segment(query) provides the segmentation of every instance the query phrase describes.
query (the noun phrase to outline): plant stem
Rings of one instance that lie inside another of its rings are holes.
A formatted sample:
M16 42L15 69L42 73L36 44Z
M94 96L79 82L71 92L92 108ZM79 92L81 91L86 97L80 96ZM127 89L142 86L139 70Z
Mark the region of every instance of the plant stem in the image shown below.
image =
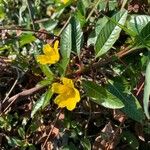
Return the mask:
M28 0L27 1L28 10L30 18L30 19L32 23L32 27L34 31L35 29L35 28L33 16L31 8L31 2Z
M13 27L7 28L9 27L4 27L0 26L0 30L8 30L12 31L15 30L13 31L18 30L19 32L19 30L24 32L28 32L39 33L48 35L53 36L58 38L60 37L51 33L49 33L45 31L41 31L30 29L22 28L18 27L18 28Z
M123 10L125 6L128 1L129 0L123 0L121 8L121 10Z
M71 18L71 16L70 16L62 28L59 32L57 36L60 36L61 34L68 24Z
M98 5L101 0L97 0L95 4L94 5L94 6L90 12L86 20L87 22L89 19L92 15L94 11Z

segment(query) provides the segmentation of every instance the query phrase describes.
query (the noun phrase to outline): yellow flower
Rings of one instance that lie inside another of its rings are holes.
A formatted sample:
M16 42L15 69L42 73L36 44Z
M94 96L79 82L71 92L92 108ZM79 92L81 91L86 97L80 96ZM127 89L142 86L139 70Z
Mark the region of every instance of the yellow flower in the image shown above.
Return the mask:
M54 64L59 61L60 57L58 50L59 41L57 39L54 44L54 47L50 46L52 45L47 44L43 46L43 53L45 54L37 56L37 60L39 63L44 65L45 64Z
M55 98L54 102L57 104L59 104L57 105L61 108L67 107L66 108L71 111L72 110L76 107L76 103L80 101L80 95L79 91L75 88L72 80L64 77L61 79L63 84L57 83L53 83L52 86L52 91L55 93L60 94Z
M66 4L69 0L61 0L62 3Z

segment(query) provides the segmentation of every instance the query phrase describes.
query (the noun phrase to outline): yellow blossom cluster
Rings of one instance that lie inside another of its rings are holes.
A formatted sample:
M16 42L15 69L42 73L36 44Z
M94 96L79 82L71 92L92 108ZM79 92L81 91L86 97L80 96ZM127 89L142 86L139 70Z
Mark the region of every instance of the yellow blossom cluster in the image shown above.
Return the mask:
M61 79L62 84L60 83L53 83L52 86L52 92L58 94L54 101L58 106L58 107L62 108L66 107L67 109L71 111L72 110L76 107L76 103L80 101L80 94L78 90L74 87L74 84L72 80L64 77ZM45 54L39 55L37 57L37 61L41 64L45 65L46 64L54 64L58 62L60 58L60 55L58 50L59 42L60 41L55 41L54 46L47 44L43 46L43 53Z
M37 60L39 63L44 65L45 64L54 64L59 61L60 57L58 50L59 41L57 40L56 42L55 40L54 47L50 46L52 45L47 44L43 46L43 52L44 54L37 56Z

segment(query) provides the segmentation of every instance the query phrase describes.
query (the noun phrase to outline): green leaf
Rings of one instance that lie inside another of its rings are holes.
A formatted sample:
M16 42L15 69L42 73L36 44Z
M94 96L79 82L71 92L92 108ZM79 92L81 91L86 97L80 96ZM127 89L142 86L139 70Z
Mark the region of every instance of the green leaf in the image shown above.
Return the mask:
M42 23L42 27L46 29L47 31L51 31L55 29L55 28L58 24L58 20L55 20L51 19Z
M91 144L89 139L85 138L82 138L84 139L81 139L81 143L84 149L85 150L91 150Z
M74 17L73 16L70 22L72 27L72 50L76 52L78 55L79 56L81 48L82 48L83 40L83 33L81 29L80 22Z
M16 146L23 146L25 142L15 137L10 137L6 136L6 138L8 142L9 145L13 147Z
M116 109L118 109L124 107L124 105L121 101L121 100L117 98L117 97L113 95L108 91L104 88L93 82L89 81L83 81L83 87L86 92L87 96L89 96L93 102L94 102L107 108Z
M97 38L99 34L103 28L106 24L108 20L106 17L102 17L104 18L100 18L97 22L95 26L95 31L92 31L87 42L87 44L88 46L93 45L95 45Z
M143 45L148 48L150 48L150 20L147 24L141 31L137 37L137 39L136 40L138 41L136 41L137 45Z
M31 113L31 117L33 117L37 111L41 108L43 109L46 105L47 107L47 105L49 102L53 94L50 88L49 90L48 88L47 92L46 92L41 96L39 100L36 101L35 105L34 105Z
M40 67L45 76L49 79L47 80L53 80L54 75L52 71L51 70L48 65L41 65L39 64Z
M52 90L50 89L48 89L46 94L44 102L43 101L42 109L44 109L49 103L53 94Z
M131 118L136 121L141 123L142 122L144 118L144 114L142 108L140 104L136 98L132 93L128 91L128 93L124 91L123 93L122 86L124 85L119 85L121 84L116 82L114 83L109 82L108 86L107 87L107 88L109 91L111 93L116 96L116 97L122 101L125 107L121 109L123 112L127 114L127 116Z
M74 14L75 17L77 18L81 25L82 28L86 22L86 19L84 15L82 15L82 14L78 9Z
M3 5L1 3L0 5L0 20L1 22L4 18L5 19L6 14L5 13L5 9Z
M23 139L25 139L25 132L23 128L21 127L19 127L18 132L19 136Z
M60 44L60 52L62 57L59 63L58 62L59 67L59 71L61 75L65 75L65 72L68 64L70 60L70 56L72 47L72 41L71 28L71 24L68 24L68 25L65 29L61 35Z
M138 35L144 27L144 26L148 25L147 24L150 20L150 16L146 15L131 15L129 21L127 23L127 28Z
M88 7L90 3L89 0L81 0L79 1L78 1L77 5L77 9L84 17L86 14L86 10Z
M20 38L20 45L21 47L25 45L26 44L30 44L30 43L35 41L36 40L35 36L32 35L34 34L28 34L30 33L26 34L23 34Z
M115 0L110 0L109 2L105 0L101 0L98 6L99 11L105 11L108 7L109 11L111 11L117 8L117 1Z
M19 10L19 23L21 26L21 22L23 21L22 13L27 9L27 0L22 0L22 5Z
M44 86L48 86L52 81L51 79L45 79L41 80L39 83L38 81L38 85Z
M144 94L143 103L144 107L144 111L148 119L150 119L149 110L149 105L150 91L150 59L147 65L145 79Z
M113 45L119 37L120 31L121 33L121 28L114 23L115 22L121 25L124 25L127 17L127 11L121 11L119 12L112 17L111 19L115 21L113 22L110 20L108 21L99 34L96 42L96 46L95 49L96 53L96 57L98 57L106 53Z

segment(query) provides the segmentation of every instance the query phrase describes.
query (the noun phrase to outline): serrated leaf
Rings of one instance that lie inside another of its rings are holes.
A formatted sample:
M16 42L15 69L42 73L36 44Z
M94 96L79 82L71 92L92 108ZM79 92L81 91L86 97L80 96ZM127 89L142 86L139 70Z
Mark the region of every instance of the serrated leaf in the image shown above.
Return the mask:
M121 101L121 100L117 98L117 97L113 95L108 91L104 88L93 82L89 81L83 81L83 87L86 92L87 96L89 96L93 102L94 102L107 108L116 109L124 107L124 105Z
M150 20L150 16L146 15L131 15L129 21L127 23L127 28L129 29L138 35L141 31L147 24Z
M149 105L150 91L150 59L147 65L145 79L144 93L143 102L144 107L144 111L148 119L150 119L149 110Z
M111 19L115 21L113 23L111 20L108 21L99 34L96 42L96 46L95 49L96 53L96 57L98 57L104 54L109 50L110 50L110 49L119 37L119 35L122 29L114 23L115 22L121 25L124 25L127 17L127 11L121 11L119 12L112 17Z
M88 46L93 45L95 45L97 38L99 34L107 22L109 20L105 17L101 18L97 21L97 22L95 26L95 30L91 32L91 34L89 36L87 43Z
M58 25L58 20L50 19L50 20L43 22L42 25L47 31L51 31L55 29L54 28Z
M59 63L58 62L59 67L59 71L61 75L64 75L68 64L70 59L70 57L72 46L72 41L71 28L71 24L68 24L68 25L65 29L61 35L60 46L60 52L62 57Z
M83 33L81 29L80 23L74 16L71 20L71 23L70 21L72 28L72 50L78 54L79 57L80 52L83 42Z
M131 118L136 121L141 123L142 122L144 118L144 114L141 106L139 102L133 94L128 91L128 93L122 91L122 88L119 87L124 86L119 84L121 83L111 83L111 81L108 85L107 89L108 89L110 93L111 93L121 100L123 103L125 107L121 109L123 112L127 114L127 116Z
M137 41L137 45L142 45L148 48L150 48L150 20L147 24L141 31L137 37L136 41L137 39L136 43Z
M39 100L38 99L33 107L31 114L31 119L39 109L42 108L42 109L47 105L51 98L53 94L50 88L49 90L48 88L47 92L46 92L41 96Z

